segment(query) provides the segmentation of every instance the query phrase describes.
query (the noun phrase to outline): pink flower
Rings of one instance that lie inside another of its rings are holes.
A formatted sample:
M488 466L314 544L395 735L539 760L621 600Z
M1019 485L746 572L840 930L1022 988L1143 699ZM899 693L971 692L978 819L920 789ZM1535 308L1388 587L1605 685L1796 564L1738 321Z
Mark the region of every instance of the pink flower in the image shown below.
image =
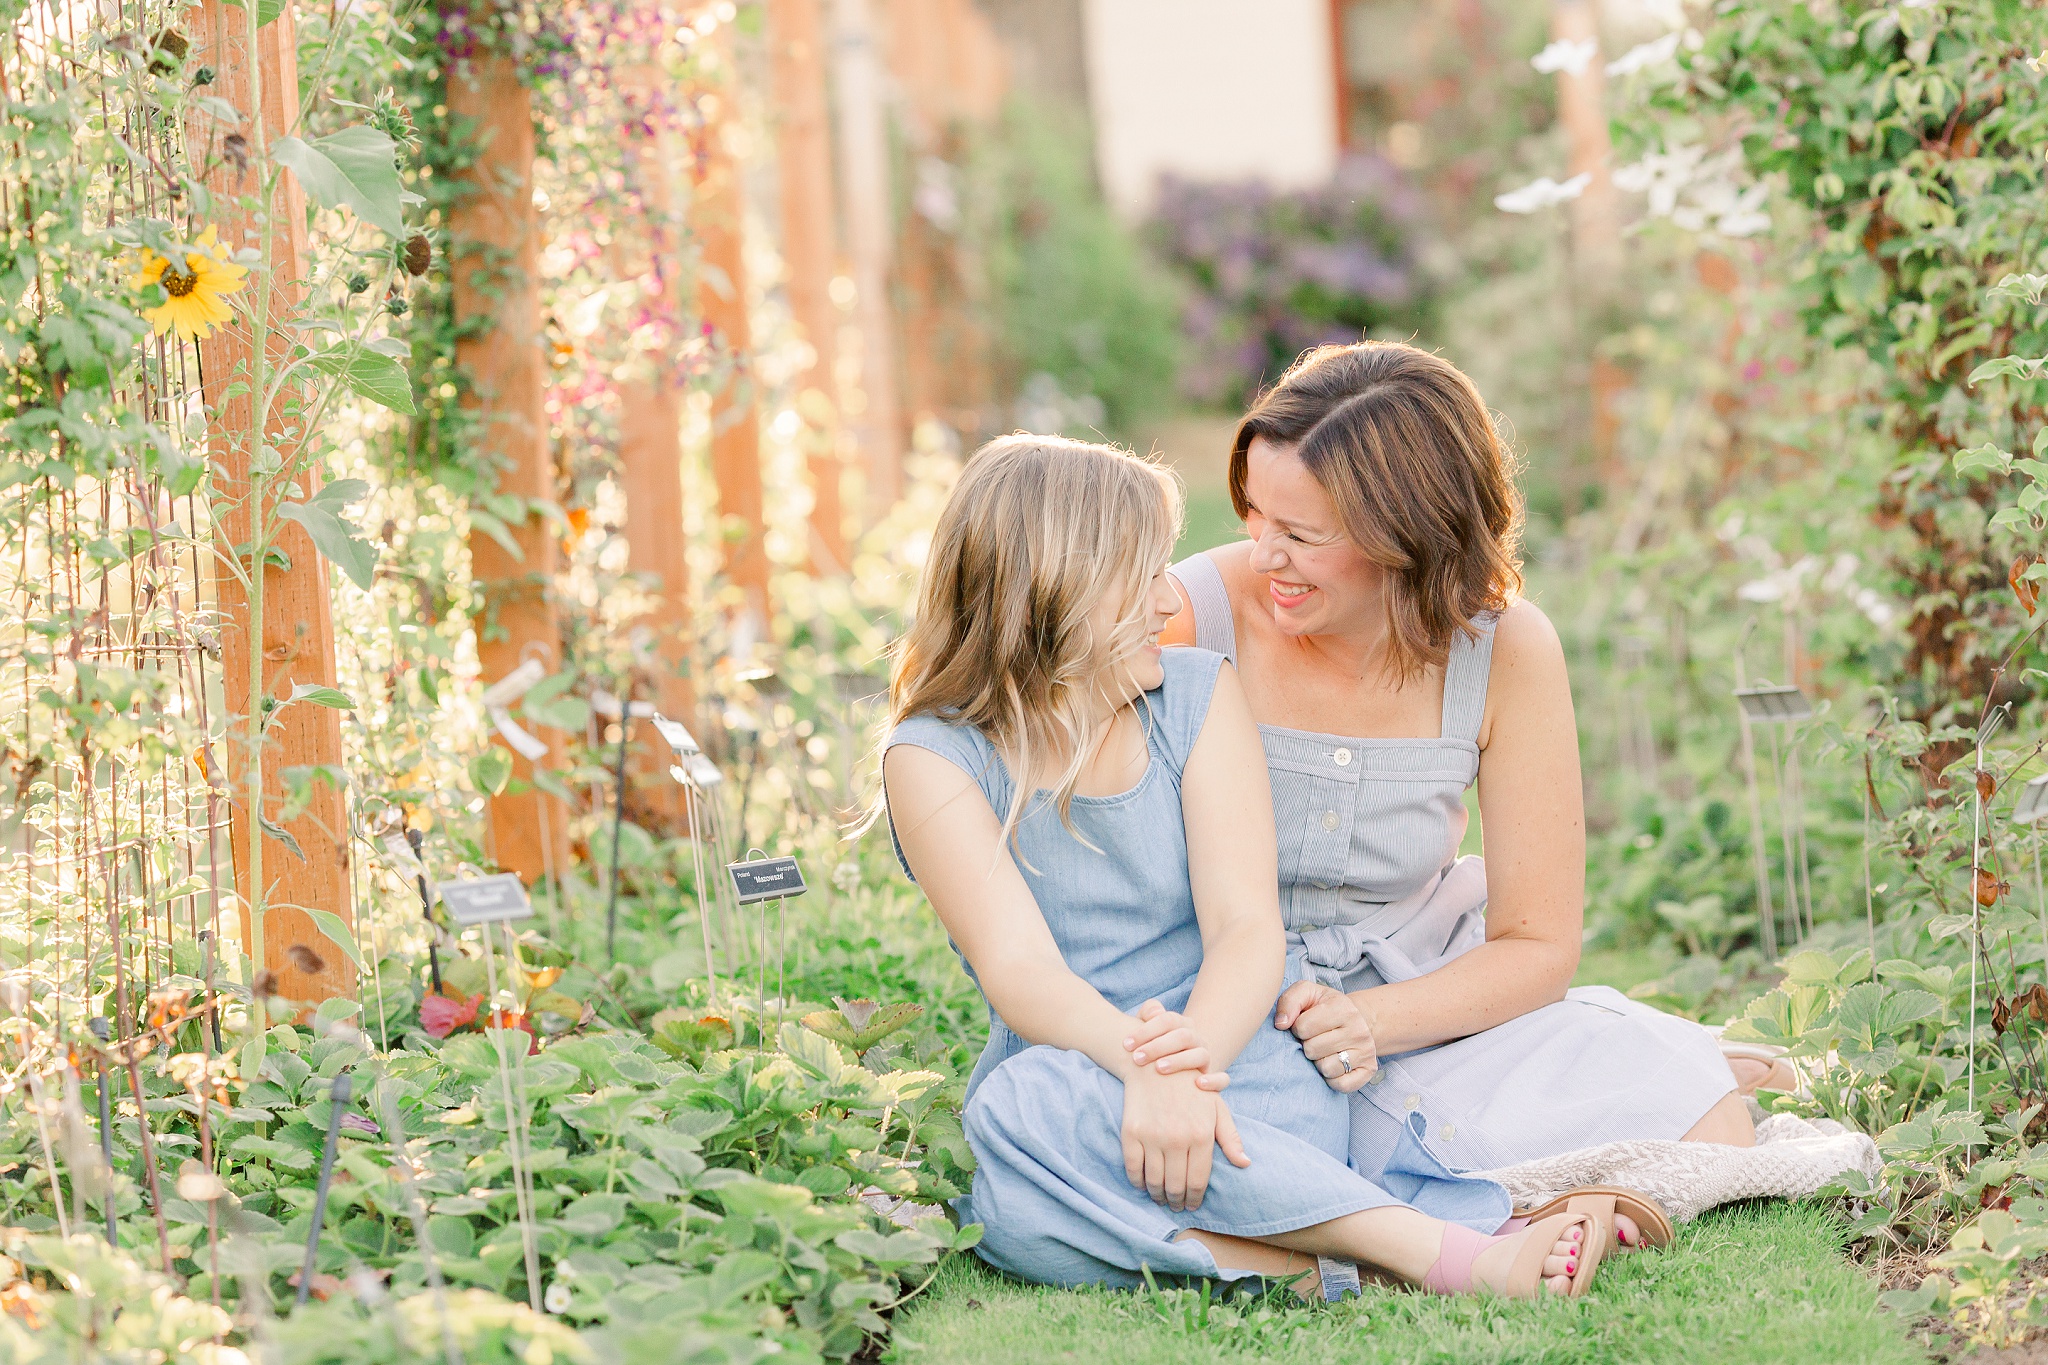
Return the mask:
M1744 365L1742 372L1742 377L1745 382L1754 382L1761 378L1765 368L1760 360L1751 360Z
M463 1000L453 999L444 995L432 995L423 1000L420 1009L421 1024L425 1032L436 1038L445 1038L455 1029L473 1024L484 997L478 994Z

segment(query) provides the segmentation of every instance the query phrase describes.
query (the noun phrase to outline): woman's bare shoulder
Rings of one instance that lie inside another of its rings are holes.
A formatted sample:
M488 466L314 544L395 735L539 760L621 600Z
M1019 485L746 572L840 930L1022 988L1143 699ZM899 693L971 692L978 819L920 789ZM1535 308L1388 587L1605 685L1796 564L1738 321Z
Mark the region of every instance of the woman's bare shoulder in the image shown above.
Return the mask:
M1512 667L1543 662L1554 659L1561 664L1563 657L1561 640L1548 616L1530 599L1518 597L1498 617L1494 632L1493 660L1496 667L1504 663Z
M1480 739L1482 749L1490 743L1494 723L1504 716L1521 718L1513 723L1528 721L1551 723L1570 716L1570 690L1563 645L1552 622L1534 602L1519 597L1500 614L1495 627L1484 719Z
M1233 606L1251 589L1255 579L1249 568L1250 541L1224 545L1201 553L1218 569L1227 595ZM1194 644L1196 635L1194 621L1186 588L1176 578L1173 585L1181 600L1181 611L1171 619L1162 635L1163 642L1171 645Z

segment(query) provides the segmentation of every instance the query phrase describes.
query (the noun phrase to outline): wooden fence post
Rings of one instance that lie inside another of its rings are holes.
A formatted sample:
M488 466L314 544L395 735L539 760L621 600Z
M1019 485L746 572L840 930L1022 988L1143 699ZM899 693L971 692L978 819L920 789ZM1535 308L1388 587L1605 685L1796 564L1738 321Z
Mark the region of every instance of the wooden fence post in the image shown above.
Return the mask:
M651 700L662 714L697 729L691 678L692 618L683 519L681 422L683 406L675 369L685 318L681 290L682 260L669 160L674 151L657 119L629 119L623 150L626 190L638 199L638 211L614 224L620 279L639 281L642 311L651 319L649 348L632 359L631 373L620 385L620 478L627 511L628 571L645 583L655 604L633 628L650 632L655 673ZM685 819L682 788L669 779L666 749L644 724L635 731L640 741L634 772L650 779L633 795L636 814L655 814L673 828ZM650 107L663 74L652 64L638 64L620 73L621 86Z
M799 411L806 420L807 463L814 499L810 521L812 541L808 557L816 572L844 572L849 564L842 495L843 458L839 445L844 432L835 382L840 314L829 293L836 262L836 207L830 155L827 91L818 0L770 0L768 7L771 82L778 119L776 127L786 285L791 310L813 350L814 360L798 381Z
M842 179L845 201L847 243L855 289L858 326L861 406L855 416L866 482L864 523L873 524L895 504L902 492L902 454L905 442L896 375L896 340L889 292L889 269L892 250L891 180L880 64L869 0L834 0L834 37Z
M706 120L689 220L699 245L697 299L700 316L713 333L730 371L713 395L711 449L724 540L726 576L743 594L742 611L754 615L757 630L767 626L769 564L766 553L759 454L758 385L752 369L752 340L747 298L748 282L743 253L745 200L738 165L726 144L726 126L733 110L733 72L729 46L719 48L728 85L710 96L715 114Z
M475 161L463 174L470 190L449 213L456 363L467 381L463 404L475 421L475 455L496 468L499 492L552 503L559 497L542 408L545 372L538 280L541 228L533 201L534 133L530 97L512 57L480 47L469 57L449 60L446 98L452 124L474 138ZM560 634L551 590L560 555L555 531L541 514L530 511L507 524L517 555L480 530L469 536L473 578L484 603L476 623L482 679L488 685L533 657L551 672L561 667ZM513 786L489 801L489 832L493 859L529 883L567 862L566 809L532 784L535 764L514 755ZM559 770L564 756L560 736L544 729L541 765Z
M251 913L263 913L264 963L277 976L276 996L310 1002L354 994L354 967L304 911L317 908L353 923L347 813L341 790L315 782L310 805L285 827L304 856L264 833L247 805L246 752L231 733L225 757L232 808L230 840L244 949L252 945ZM223 615L222 672L226 715L231 726L245 725L262 698L251 696L251 648L261 648L267 694L286 699L298 684L334 686L336 678L328 566L298 523L287 523L275 542L290 564L263 566L263 621L252 623L249 599L233 576L217 574L214 583ZM294 130L299 104L293 8L289 2L257 35L258 80L253 82L244 10L205 0L190 9L192 64L212 66L216 77L206 93L231 104L243 115L239 136L257 141L251 84L260 86L262 139L267 142ZM251 325L239 316L199 343L202 390L215 466L216 532L225 548L250 542L258 523L250 472L256 414L248 383L233 388L254 357ZM285 327L299 309L306 252L303 192L288 174L265 212L272 279L265 362L271 374L285 362L294 337ZM302 703L282 710L265 740L264 803L272 809L284 798L283 767L343 764L339 712ZM262 191L258 176L214 144L197 149L215 199L217 238L234 250L257 244L258 226L237 200ZM293 453L279 413L266 414L265 439L288 461ZM251 838L262 838L262 889L251 885ZM241 300L253 308L258 294L253 277ZM308 489L318 484L318 471L307 471L297 480ZM322 964L316 972L302 969L308 949Z

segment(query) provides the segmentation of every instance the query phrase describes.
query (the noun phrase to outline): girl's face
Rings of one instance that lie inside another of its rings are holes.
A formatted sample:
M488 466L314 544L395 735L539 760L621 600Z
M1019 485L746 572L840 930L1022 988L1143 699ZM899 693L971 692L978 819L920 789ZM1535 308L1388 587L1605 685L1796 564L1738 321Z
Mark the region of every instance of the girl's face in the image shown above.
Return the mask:
M1277 446L1260 436L1248 446L1245 485L1247 534L1252 538L1251 569L1264 578L1275 625L1289 636L1352 634L1378 619L1385 575L1348 539L1332 501L1290 446Z
M1117 595L1106 596L1089 612L1088 621L1094 645L1093 652L1095 690L1115 709L1133 701L1143 692L1153 690L1162 684L1164 674L1159 634L1179 609L1179 597L1168 578L1166 563L1160 564L1145 583L1137 609L1142 615L1143 642L1135 649L1119 638L1118 622L1126 616L1127 604Z

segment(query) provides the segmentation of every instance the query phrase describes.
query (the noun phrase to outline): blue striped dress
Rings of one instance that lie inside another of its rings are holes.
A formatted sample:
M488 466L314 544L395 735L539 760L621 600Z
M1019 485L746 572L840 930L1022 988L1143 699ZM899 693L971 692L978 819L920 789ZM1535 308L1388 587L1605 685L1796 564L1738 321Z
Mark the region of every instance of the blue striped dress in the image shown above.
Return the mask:
M1457 855L1469 821L1462 794L1476 779L1494 624L1480 621L1478 639L1458 635L1447 662L1440 738L1362 739L1261 724L1279 838L1281 901L1291 952L1302 953L1321 980L1349 993L1424 976L1485 941L1486 886L1483 859ZM1736 1086L1716 1040L1702 1027L1631 1000L1609 987L1580 987L1562 1000L1470 1037L1386 1058L1370 1082L1352 1096L1352 1167L1367 1176L1409 1153L1415 1141L1451 1171L1484 1171L1619 1139L1678 1139ZM1172 568L1191 605L1198 646L1236 661L1236 631L1225 586L1215 562L1204 553Z

